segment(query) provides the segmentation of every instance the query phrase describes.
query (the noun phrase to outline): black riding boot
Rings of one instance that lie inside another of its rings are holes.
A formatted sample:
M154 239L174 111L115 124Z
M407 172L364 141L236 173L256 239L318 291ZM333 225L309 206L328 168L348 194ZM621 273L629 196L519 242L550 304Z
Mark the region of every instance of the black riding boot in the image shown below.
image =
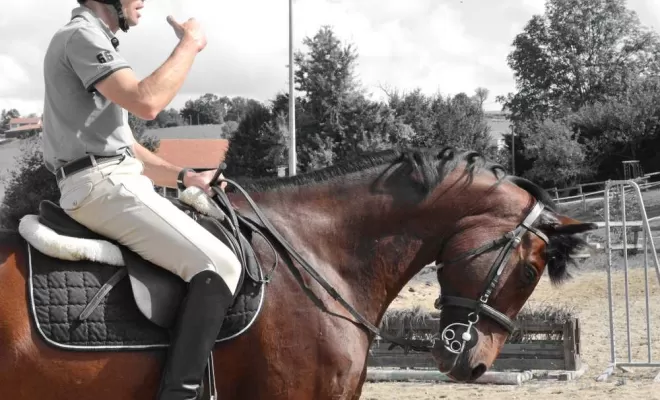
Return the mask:
M178 316L172 334L172 341L168 351L168 357L163 371L161 383L158 395L158 400L193 400L201 396L201 385L208 360L228 309L233 301L233 295L221 277L213 271L203 271L192 278L189 283L187 293L180 306Z

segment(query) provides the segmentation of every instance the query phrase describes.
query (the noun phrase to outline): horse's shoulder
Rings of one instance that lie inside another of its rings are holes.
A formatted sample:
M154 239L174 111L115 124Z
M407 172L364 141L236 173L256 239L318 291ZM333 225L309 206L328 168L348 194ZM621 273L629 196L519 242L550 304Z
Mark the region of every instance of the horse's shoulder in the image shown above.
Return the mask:
M18 232L19 231L0 228L0 246L5 246L18 245L20 242L20 236Z

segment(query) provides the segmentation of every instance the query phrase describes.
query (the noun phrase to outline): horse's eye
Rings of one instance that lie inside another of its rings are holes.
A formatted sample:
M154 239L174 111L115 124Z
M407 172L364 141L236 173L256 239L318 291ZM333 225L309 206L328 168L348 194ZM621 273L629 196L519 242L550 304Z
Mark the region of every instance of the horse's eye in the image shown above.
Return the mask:
M537 272L536 268L532 265L526 263L523 272L523 279L527 285L529 285L535 282L537 278Z

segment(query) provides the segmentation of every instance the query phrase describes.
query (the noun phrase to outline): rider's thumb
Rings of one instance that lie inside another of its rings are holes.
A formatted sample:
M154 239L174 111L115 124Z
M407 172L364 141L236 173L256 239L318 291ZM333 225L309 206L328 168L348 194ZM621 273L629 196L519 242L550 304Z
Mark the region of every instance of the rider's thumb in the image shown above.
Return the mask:
M166 17L168 23L174 28L178 30L182 29L182 26L176 21L172 15L168 15L167 18Z

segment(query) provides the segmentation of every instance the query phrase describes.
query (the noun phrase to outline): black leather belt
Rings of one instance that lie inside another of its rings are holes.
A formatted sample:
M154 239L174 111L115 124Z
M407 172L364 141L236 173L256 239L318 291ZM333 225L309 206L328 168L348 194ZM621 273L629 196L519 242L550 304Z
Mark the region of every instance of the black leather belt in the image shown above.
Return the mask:
M56 170L56 176L57 182L59 182L68 176L86 169L110 162L123 159L127 156L133 156L132 152L128 149L120 155L104 156L99 156L91 155L84 157L78 159L68 163L60 168Z

